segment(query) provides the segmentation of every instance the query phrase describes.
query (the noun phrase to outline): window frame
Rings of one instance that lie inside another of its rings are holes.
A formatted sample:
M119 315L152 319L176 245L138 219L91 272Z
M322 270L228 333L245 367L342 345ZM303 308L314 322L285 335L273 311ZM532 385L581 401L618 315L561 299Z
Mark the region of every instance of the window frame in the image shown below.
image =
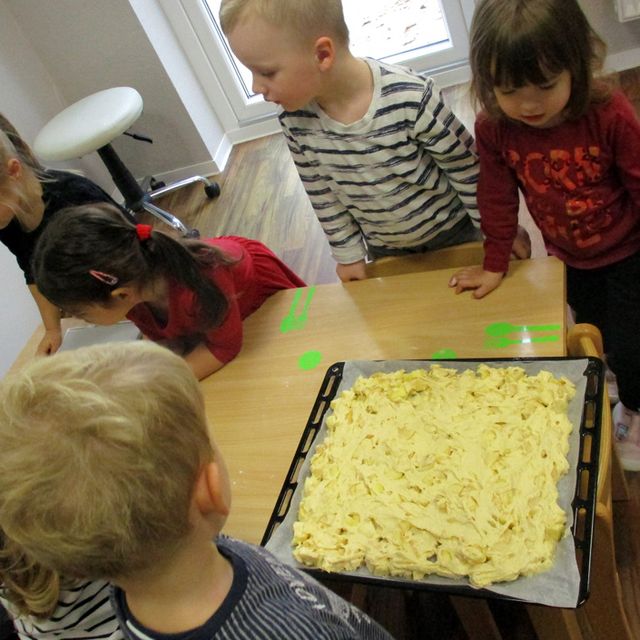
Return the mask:
M233 59L228 55L226 42L217 23L203 0L158 0L205 89L220 116L225 129L238 129L274 119L279 109L274 105L266 102L259 96L248 96L243 85L233 67ZM474 0L441 0L452 46L434 45L427 54L410 59L399 60L399 55L385 60L409 66L418 73L429 73L438 77L451 77L454 83L469 76L465 71L459 72L468 66L468 30L474 8Z

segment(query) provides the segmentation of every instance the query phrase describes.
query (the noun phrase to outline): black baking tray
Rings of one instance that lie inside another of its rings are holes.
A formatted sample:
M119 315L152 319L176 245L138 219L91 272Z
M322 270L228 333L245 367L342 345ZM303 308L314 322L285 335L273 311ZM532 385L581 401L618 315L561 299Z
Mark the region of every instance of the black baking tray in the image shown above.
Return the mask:
M572 533L575 545L580 576L579 594L576 607L582 605L589 596L589 592L598 473L604 378L604 364L599 358L585 356L573 358L569 357L462 359L438 360L413 360L425 363L425 367L435 364L446 366L447 362L518 365L526 362L584 360L588 362L583 374L587 379L580 426L580 439L575 496L572 502L573 518ZM300 469L322 425L323 419L337 393L343 374L345 362L336 362L328 368L322 383L261 542L262 547L266 544L287 515L293 495L298 485ZM315 568L301 566L304 571L319 578L327 577L331 579L382 585L388 587L441 591L469 596L507 600L519 600L509 596L469 586L432 584L411 580L390 582L382 576L355 576L351 574L329 573Z

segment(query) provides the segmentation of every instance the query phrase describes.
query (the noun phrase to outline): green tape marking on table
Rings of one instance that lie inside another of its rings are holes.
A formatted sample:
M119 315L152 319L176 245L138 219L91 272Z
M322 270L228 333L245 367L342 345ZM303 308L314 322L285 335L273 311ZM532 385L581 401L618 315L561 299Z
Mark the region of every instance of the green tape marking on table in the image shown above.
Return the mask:
M452 349L448 348L444 348L435 352L431 355L431 359L437 360L440 359L453 359L457 358L457 353Z
M298 360L298 364L300 369L305 370L310 370L315 368L319 365L322 360L322 354L318 351L314 350L310 350L301 355Z
M544 342L556 342L560 339L558 335L553 335L531 336L530 333L549 332L559 332L562 328L560 324L533 325L516 325L509 322L496 322L488 325L485 329L486 338L484 344L485 348L493 349L498 348L505 348L511 345L518 344L524 344ZM517 334L527 334L525 335L515 335Z
M504 348L514 344L524 344L544 342L555 342L559 341L559 335L549 335L547 336L523 336L516 339L512 339L506 336L496 336L487 338L484 344L485 348Z
M283 319L280 326L281 333L286 333L292 331L301 329L306 325L308 318L308 310L315 291L315 286L306 288L297 288L290 308L288 313ZM304 301L302 309L299 314L296 314L302 295L303 291L307 293Z
M495 337L506 336L512 333L523 333L542 332L561 331L561 324L534 325L517 325L507 322L496 322L488 325L485 329L485 335Z

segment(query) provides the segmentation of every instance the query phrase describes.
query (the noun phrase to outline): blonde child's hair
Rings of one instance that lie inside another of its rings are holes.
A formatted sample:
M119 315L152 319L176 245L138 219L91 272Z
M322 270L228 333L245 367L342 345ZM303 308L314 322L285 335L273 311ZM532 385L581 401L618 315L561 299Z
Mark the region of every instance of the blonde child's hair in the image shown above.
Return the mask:
M189 514L192 492L199 471L213 456L199 384L184 360L167 349L146 341L92 346L34 361L0 384L0 528L35 561L67 578L115 579L162 567L190 532Z
M288 28L302 38L315 39L323 35L331 37L339 44L343 46L348 46L349 40L349 32L344 18L341 0L222 0L219 15L221 26L224 33L228 35L240 24L250 17L259 17L270 23Z
M8 161L14 158L20 161L25 173L32 175L33 179L42 180L46 179L44 173L45 169L36 158L29 146L20 135L13 125L4 115L0 114L0 189L10 189L22 202L26 199L23 186L15 183L9 183L7 171ZM40 219L34 219L29 210L23 206L19 206L14 213L23 229L30 231L39 225Z
M39 618L46 618L51 616L57 607L60 594L60 579L57 573L32 559L19 545L7 538L5 534L0 530L0 592L10 603L17 614L33 616Z
M12 157L16 157L25 165L37 174L45 170L35 156L32 150L20 135L13 125L4 115L0 114L0 159L6 166L6 160Z
M494 94L494 87L518 88L528 83L541 85L547 83L550 78L566 70L571 74L571 93L566 110L569 118L578 118L586 112L592 103L606 100L610 94L610 85L595 79L595 75L602 67L606 46L592 28L576 0L481 0L476 7L470 32L470 63L472 71L472 91L479 104L493 118L503 117Z

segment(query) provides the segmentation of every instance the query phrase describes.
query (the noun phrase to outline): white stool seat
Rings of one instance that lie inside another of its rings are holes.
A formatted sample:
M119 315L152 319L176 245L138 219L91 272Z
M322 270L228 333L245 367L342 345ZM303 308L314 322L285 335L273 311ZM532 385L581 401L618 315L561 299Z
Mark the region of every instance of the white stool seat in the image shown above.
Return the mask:
M95 151L107 144L123 133L140 117L143 107L143 101L138 91L129 87L115 87L95 93L84 98L66 108L47 123L35 138L33 149L40 158L46 161L57 161L74 159Z

